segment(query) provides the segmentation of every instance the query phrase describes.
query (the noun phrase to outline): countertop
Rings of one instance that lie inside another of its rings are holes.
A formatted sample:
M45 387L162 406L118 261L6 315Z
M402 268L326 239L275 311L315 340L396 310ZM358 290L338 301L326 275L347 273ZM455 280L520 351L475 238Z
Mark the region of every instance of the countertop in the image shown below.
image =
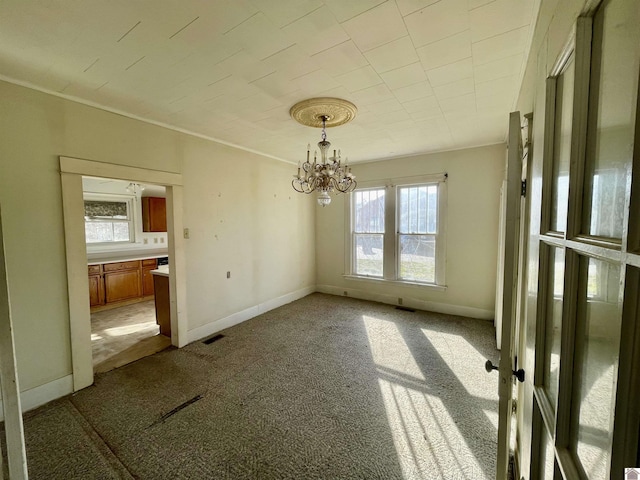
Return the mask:
M92 265L115 262L149 259L161 257L165 257L169 254L166 249L154 249L156 250L128 251L108 252L92 253L88 253L88 265Z
M152 270L151 270L150 274L168 277L169 275L169 266L167 265L163 265L158 267L158 269Z

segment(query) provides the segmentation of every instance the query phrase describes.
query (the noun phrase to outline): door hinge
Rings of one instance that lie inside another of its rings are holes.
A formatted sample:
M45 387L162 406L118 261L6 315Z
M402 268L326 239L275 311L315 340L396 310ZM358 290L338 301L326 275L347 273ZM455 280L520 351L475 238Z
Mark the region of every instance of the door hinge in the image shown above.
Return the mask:
M527 186L527 182L526 180L522 180L521 183L521 196L526 197Z

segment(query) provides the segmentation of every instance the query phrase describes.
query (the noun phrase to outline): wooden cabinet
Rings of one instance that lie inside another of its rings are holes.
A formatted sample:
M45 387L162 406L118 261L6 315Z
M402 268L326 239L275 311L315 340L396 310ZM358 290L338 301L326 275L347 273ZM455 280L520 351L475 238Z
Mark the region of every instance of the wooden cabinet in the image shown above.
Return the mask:
M143 227L143 232L167 232L166 211L166 199L157 197L141 197L142 205Z
M170 306L170 301L169 278L163 275L153 275L155 286L155 299L156 321L160 328L160 333L168 337L171 337Z
M101 273L101 265L90 265L88 268L89 278L89 282L90 304L91 307L95 306L104 305L105 301L104 292L104 284L103 277Z
M145 296L154 295L154 283L153 276L151 273L151 271L157 268L157 259L147 259L142 261L142 295Z
M141 275L139 269L105 273L104 277L105 293L106 303L121 301L141 296Z
M151 259L117 262L88 266L88 275L91 307L109 308L113 304L131 303L142 300L146 297L154 295L154 281L151 271L157 268L157 259Z

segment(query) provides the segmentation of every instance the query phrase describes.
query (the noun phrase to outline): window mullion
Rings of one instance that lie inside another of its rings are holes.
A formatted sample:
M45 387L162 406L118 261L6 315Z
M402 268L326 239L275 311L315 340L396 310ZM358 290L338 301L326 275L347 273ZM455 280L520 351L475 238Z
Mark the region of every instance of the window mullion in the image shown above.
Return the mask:
M397 277L397 237L398 227L396 223L397 219L396 195L397 189L395 186L387 186L385 197L385 230L383 243L384 247L384 252L383 277L388 280L395 280Z

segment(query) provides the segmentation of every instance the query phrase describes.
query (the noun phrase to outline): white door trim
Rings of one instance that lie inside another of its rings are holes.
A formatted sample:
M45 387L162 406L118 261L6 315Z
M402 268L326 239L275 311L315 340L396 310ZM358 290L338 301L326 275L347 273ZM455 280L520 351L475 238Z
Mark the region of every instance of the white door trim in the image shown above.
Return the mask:
M168 251L172 266L170 270L172 339L172 345L182 347L188 343L184 241L182 235L182 198L182 178L181 174L93 161L61 156L60 162L65 238L69 307L73 384L74 392L93 384L93 373L91 344L89 294L87 271L87 259L84 232L82 193L82 176L88 176L118 179L157 184L167 187L167 219L169 228L168 243Z

